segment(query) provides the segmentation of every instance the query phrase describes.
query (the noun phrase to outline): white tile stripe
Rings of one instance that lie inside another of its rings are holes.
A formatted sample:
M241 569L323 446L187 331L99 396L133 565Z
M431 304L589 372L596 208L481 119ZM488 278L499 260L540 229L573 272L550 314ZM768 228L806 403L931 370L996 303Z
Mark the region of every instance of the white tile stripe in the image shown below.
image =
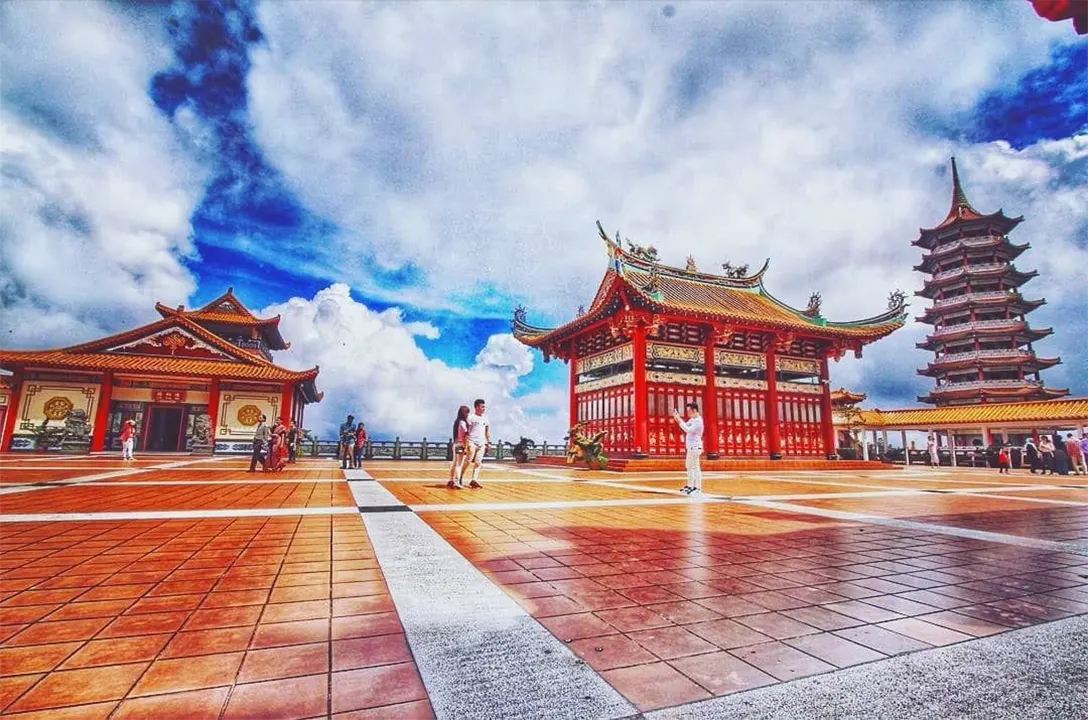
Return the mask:
M643 499L613 499L566 501L488 503L432 504L409 505L412 511L417 513L438 512L522 511L554 509L593 508L674 505L690 504L698 502L725 502L725 499L711 496L702 496L698 498L679 497L675 498Z
M69 478L62 481L68 486L80 485L110 478L129 476L147 473L157 470L183 467L189 465L213 462L220 462L226 459L213 457L194 460L180 461L153 466L124 469L109 472ZM0 487L0 495L7 494L47 489L47 486L18 486L10 487Z
M363 514L364 522L438 720L498 720L545 717L560 720L611 719L636 715L635 709L610 685L469 562L413 512Z
M1067 552L1088 555L1088 544L1084 543L1060 541L1051 541L1000 533L962 528L952 526L822 508L758 499L733 499L742 504L795 513L813 515L847 521L856 521L930 533L955 536L1059 552Z

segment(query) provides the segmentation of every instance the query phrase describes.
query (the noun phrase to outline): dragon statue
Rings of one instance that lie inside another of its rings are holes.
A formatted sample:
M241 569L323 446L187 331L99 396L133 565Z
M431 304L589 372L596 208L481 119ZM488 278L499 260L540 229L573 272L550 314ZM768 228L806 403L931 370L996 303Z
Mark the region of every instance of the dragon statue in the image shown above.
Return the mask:
M693 256L689 255L686 259L686 271L693 273L698 272L697 264Z
M806 316L811 317L817 317L820 315L822 300L820 293L813 293L809 299L807 309L802 313Z
M748 264L733 266L730 262L726 261L722 266L725 278L740 279L748 277L749 266Z
M906 305L906 293L901 290L896 290L889 295L888 304L888 310L903 309Z
M607 465L608 459L603 453L603 438L608 435L609 431L605 430L598 432L591 437L586 432L586 423L579 423L570 428L568 435L564 439L569 441L567 456L567 465L577 460L586 463L588 468L596 470L605 469Z
M508 442L504 443L511 448L511 453L517 464L523 464L530 461L529 450L537 446L534 441L524 436L520 438L519 442L515 444Z
M658 260L658 251L654 245L644 246L633 243L628 237L627 242L629 249L629 254L647 262L656 263ZM618 239L618 230L617 237Z

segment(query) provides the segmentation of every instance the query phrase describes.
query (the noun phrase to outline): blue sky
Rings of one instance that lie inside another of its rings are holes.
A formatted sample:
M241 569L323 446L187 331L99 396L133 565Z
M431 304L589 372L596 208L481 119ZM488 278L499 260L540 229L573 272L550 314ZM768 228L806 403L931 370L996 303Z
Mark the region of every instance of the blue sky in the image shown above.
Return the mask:
M1088 40L1034 15L1029 4L824 3L793 13L788 2L613 6L566 4L159 3L70 6L44 2L3 7L3 121L11 140L5 144L0 296L14 345L61 345L146 320L155 300L197 306L231 286L251 307L284 314L284 333L299 338L283 363L320 366L329 401L313 416L320 427L348 408L372 417L378 435L441 428L458 392L499 395L502 417L516 432L557 434L565 409L566 369L507 341L510 313L521 302L537 324L561 323L591 298L606 263L593 227L595 220L662 249L665 261L680 265L690 251L709 262L773 260L767 286L777 295L800 306L811 290L822 290L828 315L844 321L879 313L890 290L922 287L911 240L948 210L948 154L958 155L968 194L978 209L1028 217L1013 238L1034 246L1017 264L1042 273L1025 291L1050 301L1030 319L1057 331L1037 349L1066 361L1045 378L1087 395L1085 337L1086 214L1071 199L1084 195L1088 145ZM926 329L915 324L834 369L833 381L867 391L881 406L910 405L928 382L912 374L928 357L912 347ZM64 282L31 249L82 258L82 269ZM85 42L61 43L49 29L60 25Z

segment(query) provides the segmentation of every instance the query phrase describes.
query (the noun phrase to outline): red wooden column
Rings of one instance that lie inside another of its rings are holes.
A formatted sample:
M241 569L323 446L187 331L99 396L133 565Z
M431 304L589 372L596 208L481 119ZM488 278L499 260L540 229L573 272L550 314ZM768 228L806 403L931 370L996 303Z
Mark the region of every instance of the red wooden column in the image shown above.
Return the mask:
M569 400L569 427L573 427L578 421L578 402L576 394L576 389L578 374L578 363L577 352L574 341L572 339L569 363L570 363Z
M646 358L646 327L642 324L637 324L634 329L632 338L633 372L633 384L635 419L634 436L634 457L645 457L649 449L649 427L648 420L649 408L645 366Z
M12 376L12 389L9 398L9 404L3 428L0 428L0 449L5 450L10 450L10 444L13 437L13 432L16 424L21 398L21 392L22 382L16 382L17 378Z
M106 430L112 398L113 375L112 371L106 370L102 376L101 389L92 432L90 448L90 452L100 452L104 450Z
M294 384L284 384L282 390L280 411L279 418L289 422L291 415L294 392Z
M825 354L820 360L820 378L822 386L821 399L821 425L825 454L829 459L836 454L836 439L834 427L829 374L828 360Z
M767 384L768 388L766 416L768 451L770 459L777 460L782 458L779 426L778 397L776 378L776 357L773 348L767 351L765 357Z
M210 430L210 440L212 447L212 454L215 450L215 444L218 425L218 415L220 407L220 388L218 378L213 378L210 383L207 410L209 418Z
M705 386L702 406L704 421L704 443L707 459L718 459L720 455L718 422L719 423L716 385L715 356L716 334L713 328L709 328L704 347L704 368Z

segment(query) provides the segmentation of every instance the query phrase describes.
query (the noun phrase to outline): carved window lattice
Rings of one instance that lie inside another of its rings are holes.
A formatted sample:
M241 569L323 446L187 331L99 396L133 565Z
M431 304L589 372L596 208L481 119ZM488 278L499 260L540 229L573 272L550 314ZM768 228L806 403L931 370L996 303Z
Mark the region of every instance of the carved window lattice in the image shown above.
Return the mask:
M615 337L610 333L606 327L587 336L579 337L575 342L575 347L578 358L604 351L623 344L630 342L629 338Z
M595 389L579 390L576 395L577 421L586 423L586 433L592 436L599 432L607 430L608 434L603 440L604 454L631 454L634 450L634 401L633 386L629 383L613 387Z

